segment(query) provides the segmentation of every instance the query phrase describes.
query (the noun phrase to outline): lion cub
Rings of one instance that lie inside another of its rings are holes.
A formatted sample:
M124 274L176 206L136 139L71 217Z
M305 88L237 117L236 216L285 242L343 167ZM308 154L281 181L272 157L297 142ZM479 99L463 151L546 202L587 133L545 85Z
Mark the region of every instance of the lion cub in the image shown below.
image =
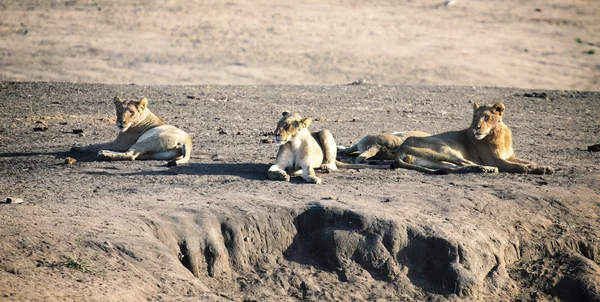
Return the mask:
M268 178L274 180L281 180L290 181L290 175L295 176L302 176L303 179L310 183L320 184L323 180L315 175L315 169L321 169L327 171L333 171L339 168L354 169L370 168L373 169L388 169L388 166L374 166L368 165L348 164L336 161L337 152L336 148L336 144L332 134L327 130L311 133L307 128L312 122L311 118L303 118L298 114L292 114L288 112L283 112L275 131L275 142L279 147L276 162L268 169Z
M355 160L356 165L364 162L368 159L381 160L393 160L394 158L395 150L409 137L421 137L430 136L431 134L419 131L407 131L405 132L396 132L389 134L368 135L363 138L356 144L349 147L340 146L336 147L339 154L352 155L356 153L360 153Z
M147 107L148 99L136 100L125 100L115 97L114 102L117 115L116 124L120 132L114 141L101 144L96 144L80 147L76 146L71 148L71 152L84 152L88 153L97 152L98 160L114 161L121 160L132 161L138 159L170 160L167 166L174 166L188 162L191 154L192 144L190 137L186 132L176 127L166 124L152 113Z

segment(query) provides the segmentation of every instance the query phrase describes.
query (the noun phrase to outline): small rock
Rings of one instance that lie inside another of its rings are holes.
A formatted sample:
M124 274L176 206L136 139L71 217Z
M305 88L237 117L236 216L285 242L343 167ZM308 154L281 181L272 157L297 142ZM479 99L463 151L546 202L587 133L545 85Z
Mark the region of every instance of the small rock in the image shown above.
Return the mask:
M360 79L356 81L354 81L348 84L349 85L364 85L368 84L368 81L365 79Z
M316 121L318 121L325 122L329 120L325 117L319 117L314 119Z
M64 163L68 165L70 165L74 164L77 160L73 158L69 157L66 158Z
M23 203L23 199L10 197L7 197L6 199L6 203L11 204L18 204Z
M392 201L391 198L383 198L385 199L381 200L381 202L386 203L388 203Z
M80 137L84 137L86 135L84 133L80 133L78 134Z
M187 95L187 99L196 99L196 97L192 95Z
M599 152L600 150L600 144L594 144L596 145L591 145L587 147L587 150L590 152Z
M265 143L269 144L273 143L273 139L271 138L263 138L262 140L261 138L261 143Z
M72 129L72 133L75 134L82 134L84 133L83 129Z
M34 126L33 131L40 132L47 131L48 129L48 127L46 126L41 126L39 127L35 127Z
M225 129L220 128L216 130L218 131L218 133L222 135L227 134L229 133L224 130Z
M540 93L535 92L531 93L524 93L523 96L526 97L530 97L541 98L548 99L547 94L544 92Z

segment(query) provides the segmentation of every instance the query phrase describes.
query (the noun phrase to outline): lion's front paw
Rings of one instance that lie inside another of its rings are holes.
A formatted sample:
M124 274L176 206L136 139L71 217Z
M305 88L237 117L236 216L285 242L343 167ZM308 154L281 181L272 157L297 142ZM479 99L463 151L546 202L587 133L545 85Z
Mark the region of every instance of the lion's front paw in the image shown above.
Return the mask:
M321 171L326 173L330 173L330 172L338 170L337 165L336 167L335 163L330 163L328 164L322 164L320 167Z
M533 174L554 174L555 171L554 168L547 166L541 166L531 165L533 166L528 166L529 170L528 173Z
M496 167L490 166L466 166L469 167L470 172L490 173L498 173L499 171L500 170Z
M107 150L99 150L97 154L97 159L100 161L106 161L110 160L110 157L108 155L109 151Z
M322 183L322 179L318 177L312 177L308 179L307 182L316 184L320 184Z
M483 171L486 173L498 173L499 171L500 170L496 167L488 166L481 166L483 167Z
M290 180L290 175L288 175L285 171L280 169L276 166L272 166L268 171L268 178L272 180L281 180L289 182Z

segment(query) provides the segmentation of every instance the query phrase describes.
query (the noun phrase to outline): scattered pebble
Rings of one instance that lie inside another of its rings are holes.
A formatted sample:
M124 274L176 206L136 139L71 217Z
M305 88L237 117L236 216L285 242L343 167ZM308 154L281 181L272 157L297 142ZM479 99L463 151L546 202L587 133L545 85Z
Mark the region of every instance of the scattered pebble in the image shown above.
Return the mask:
M35 127L34 126L33 131L37 131L35 132L42 131L47 131L48 129L48 127L44 125L43 126Z
M72 129L72 133L75 134L82 134L84 133L83 129Z
M390 198L383 198L385 199L381 200L381 202L386 203L388 203L392 201L392 199Z
M196 97L192 95L187 95L187 99L196 99Z
M271 138L263 138L262 140L261 138L261 143L265 143L269 144L273 143L273 139Z
M23 199L19 198L7 197L5 202L9 204L18 204L23 203Z
M523 97L530 97L541 98L548 99L547 94L544 92L540 93L534 92L532 93L524 93Z
M320 117L313 119L316 121L325 122L329 120L325 117Z
M217 129L218 133L222 135L227 134L228 134L228 132L221 128Z
M365 85L369 83L366 79L360 79L356 81L354 81L348 84L349 85Z
M594 144L596 145L591 145L587 147L587 150L590 152L599 152L600 150L600 144Z
M74 164L77 160L75 159L70 157L66 157L66 158L64 163L68 165L70 165Z

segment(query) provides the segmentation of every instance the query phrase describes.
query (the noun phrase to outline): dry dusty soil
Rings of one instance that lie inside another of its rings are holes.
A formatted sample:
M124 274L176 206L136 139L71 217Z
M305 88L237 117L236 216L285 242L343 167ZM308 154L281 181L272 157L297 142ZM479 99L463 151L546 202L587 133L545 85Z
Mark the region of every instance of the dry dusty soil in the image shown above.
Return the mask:
M319 85L342 84L361 79L380 84L441 85L465 85L600 91L600 0L455 0L452 6L443 6L444 0L301 0L289 1L267 0L149 0L139 1L117 0L1 0L0 5L0 80L27 81L47 81L151 85L179 84L191 85L206 84L249 85L264 84Z
M586 151L586 146L600 143L599 92L545 91L481 87L341 85L335 86L154 86L0 82L0 198L20 198L21 204L0 204L0 299L11 301L48 301L61 300L94 301L297 301L404 301L411 300L456 301L539 300L600 301L600 154ZM512 128L518 156L557 168L555 175L482 174L433 176L406 170L344 170L322 175L323 185L311 185L297 178L288 183L268 180L265 173L274 159L276 145L267 142L282 111L289 110L317 119L310 127L314 130L329 128L339 144L349 145L367 134L406 130L422 130L434 133L468 126L471 114L470 101L484 103L505 102L505 122ZM192 162L169 169L164 161L98 162L94 157L68 153L72 145L111 141L115 134L113 96L149 98L151 110L166 121L190 132L194 146ZM75 164L65 164L66 157L76 158ZM73 134L74 129L83 129L83 135Z

